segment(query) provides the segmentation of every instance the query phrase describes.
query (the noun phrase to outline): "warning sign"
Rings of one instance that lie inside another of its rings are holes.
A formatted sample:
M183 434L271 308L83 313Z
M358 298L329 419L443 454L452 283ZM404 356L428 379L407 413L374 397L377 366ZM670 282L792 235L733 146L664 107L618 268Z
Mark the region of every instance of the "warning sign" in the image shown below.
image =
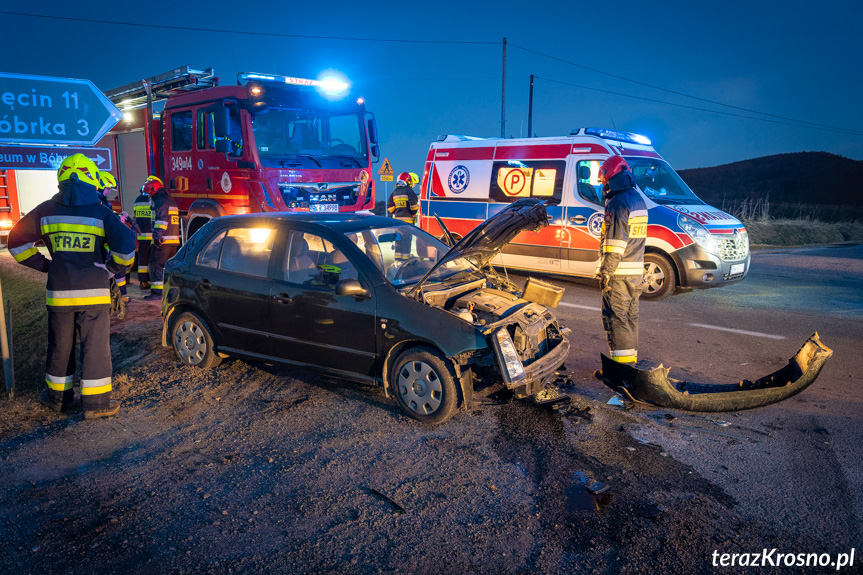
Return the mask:
M394 175L394 171L388 159L389 158L384 158L382 165L378 172L378 175L386 176L386 175L390 176Z

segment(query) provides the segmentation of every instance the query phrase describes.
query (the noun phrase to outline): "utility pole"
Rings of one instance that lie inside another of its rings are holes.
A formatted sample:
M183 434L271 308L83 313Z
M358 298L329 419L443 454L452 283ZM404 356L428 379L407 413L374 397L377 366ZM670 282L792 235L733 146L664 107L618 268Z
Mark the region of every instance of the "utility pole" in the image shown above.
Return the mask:
M529 102L528 125L528 138L533 137L532 124L533 92L534 94L534 78L535 76L531 74L530 76L529 95Z
M503 38L502 79L502 93L501 116L501 138L505 138L505 110L506 88L506 51L507 41L505 37Z

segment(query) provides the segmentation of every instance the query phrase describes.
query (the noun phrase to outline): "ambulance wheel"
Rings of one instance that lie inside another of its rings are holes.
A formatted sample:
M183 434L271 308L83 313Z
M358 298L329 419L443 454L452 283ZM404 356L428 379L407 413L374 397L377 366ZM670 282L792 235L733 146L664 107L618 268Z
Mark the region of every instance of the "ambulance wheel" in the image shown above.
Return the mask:
M204 320L194 312L184 312L174 321L172 329L172 346L179 360L184 364L206 370L218 366L223 359L214 351L214 342L209 328Z
M451 418L457 410L458 400L455 379L445 357L430 348L422 347L412 347L400 354L394 363L390 379L390 384L395 393L396 401L401 410L409 416L423 422L436 425L444 422Z
M666 297L672 293L676 284L676 274L672 262L666 257L662 255L654 253L645 253L644 258L644 281L642 291L641 299L652 300L660 300Z

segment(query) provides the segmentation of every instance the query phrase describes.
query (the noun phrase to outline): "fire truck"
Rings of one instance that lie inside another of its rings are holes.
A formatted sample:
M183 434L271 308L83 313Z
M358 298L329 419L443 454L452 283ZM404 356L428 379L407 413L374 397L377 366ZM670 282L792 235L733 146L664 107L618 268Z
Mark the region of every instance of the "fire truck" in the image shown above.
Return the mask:
M124 113L124 119L97 145L115 149L121 204L128 212L147 175L158 175L180 208L184 240L212 218L228 214L280 211L347 212L373 208L375 201L371 165L380 159L376 122L373 114L365 110L364 99L347 95L347 84L332 79L316 80L257 73L239 73L237 86L221 86L212 69L194 70L186 66L147 80L111 90L105 93ZM163 104L160 113L153 112L157 104Z

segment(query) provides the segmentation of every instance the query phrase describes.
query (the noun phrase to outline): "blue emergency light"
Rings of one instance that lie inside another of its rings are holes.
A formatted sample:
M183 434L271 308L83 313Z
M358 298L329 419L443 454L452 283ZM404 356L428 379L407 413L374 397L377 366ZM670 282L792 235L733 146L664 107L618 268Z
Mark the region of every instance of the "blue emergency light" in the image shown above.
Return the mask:
M650 139L642 135L597 128L584 128L584 135L590 135L606 139L619 141L643 145L651 145Z

